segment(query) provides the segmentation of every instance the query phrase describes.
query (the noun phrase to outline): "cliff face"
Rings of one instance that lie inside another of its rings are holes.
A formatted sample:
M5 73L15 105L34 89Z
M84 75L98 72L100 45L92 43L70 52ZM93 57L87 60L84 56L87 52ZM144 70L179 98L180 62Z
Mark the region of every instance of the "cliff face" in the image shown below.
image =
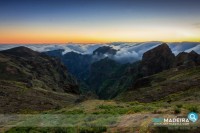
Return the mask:
M144 53L140 66L139 73L141 73L142 77L136 79L133 83L133 85L130 90L138 90L141 88L148 88L152 89L152 86L157 85L161 86L165 91L172 91L171 89L172 87L175 92L177 92L181 90L181 88L190 89L191 87L192 86L199 87L198 81L193 77L192 76L195 75L199 75L195 73L192 73L194 71L198 72L199 73L200 57L200 55L193 51L189 53L183 52L179 54L175 57L173 53L171 51L167 44L161 44L161 45L155 48ZM179 83L179 79L172 78L174 76L175 78L178 74L180 75L184 73L184 72L192 72L191 76L191 78L186 76L183 83ZM166 79L165 76L166 73L170 73ZM159 78L153 78L157 76L155 75L162 75L157 77ZM166 69L166 72L161 72ZM167 78L172 79L174 80L168 80ZM162 85L159 84L162 83ZM178 73L177 75L175 74ZM198 79L199 81L199 76ZM169 87L164 87L167 86Z
M159 46L148 51L143 54L141 65L141 72L142 72L144 76L151 75L162 71L168 69L172 67L175 59L175 55L173 54L171 50L168 46L168 45L164 43L164 44L159 45Z
M183 67L187 68L188 67L192 67L200 65L200 55L195 52L196 51L191 51L190 53L182 52L177 55L176 58L174 65L178 67Z

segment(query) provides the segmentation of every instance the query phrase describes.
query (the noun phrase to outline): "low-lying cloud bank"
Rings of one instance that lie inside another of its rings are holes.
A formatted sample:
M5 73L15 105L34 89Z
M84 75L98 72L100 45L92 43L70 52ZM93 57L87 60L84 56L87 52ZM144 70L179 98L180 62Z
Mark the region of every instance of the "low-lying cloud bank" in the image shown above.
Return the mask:
M89 45L83 44L76 44L56 45L27 45L25 46L35 51L42 52L55 50L59 49L63 49L64 50L63 54L65 54L69 52L75 52L81 54L92 54L94 50L95 50L100 47L104 46L108 46L112 48L117 50L116 54L114 55L105 54L104 57L108 57L113 59L122 63L133 62L141 59L144 52L145 52L161 44L163 42L146 42L142 43L120 43L100 44L87 44ZM198 42L182 42L178 43L168 43L169 46L175 55L176 55L181 52L190 52L193 50L198 53L200 54L200 43ZM0 50L4 50L9 49L14 47L18 47L19 45L0 45ZM20 46L24 46L25 45L20 45Z

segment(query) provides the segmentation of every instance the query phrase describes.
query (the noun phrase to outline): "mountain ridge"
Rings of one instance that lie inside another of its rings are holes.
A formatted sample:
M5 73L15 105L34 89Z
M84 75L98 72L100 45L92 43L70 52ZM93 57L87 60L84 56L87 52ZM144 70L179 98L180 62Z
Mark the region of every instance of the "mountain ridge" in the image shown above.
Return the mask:
M153 48L144 53L141 61L139 61L133 65L134 63L130 63L130 65L127 64L123 65L119 63L119 67L113 67L113 69L107 72L106 73L106 69L102 66L110 65L109 64L111 65L114 60L110 59L109 57L105 57L102 59L91 62L86 66L87 70L87 76L88 77L84 78L83 82L86 82L87 86L89 87L91 91L96 92L99 97L103 99L107 99L112 98L123 92L127 90L129 90L135 86L134 84L139 82L138 80L143 77L152 75L163 71L166 70L178 67L176 64L177 61L179 56L175 56L170 48L167 43L163 43ZM79 59L86 56L90 56L88 55L83 55L76 53L72 52L75 54L73 55L78 55L82 57L80 58L73 63L72 64L68 64L68 66L74 66L72 67L81 66L85 66L83 65L78 65L78 62L83 62ZM100 51L105 48L107 49L103 52L105 52L111 48L105 47L102 48L97 48L101 50ZM104 75L110 75L105 77L104 76L104 80L100 80L100 77ZM139 81L145 83L149 83L147 81L143 80ZM192 53L196 56L197 53L193 51ZM94 67L93 68L94 64L100 64L98 65ZM68 58L66 59L73 60L73 58L72 58ZM183 61L184 63L186 59L184 57ZM102 60L106 60L107 58L107 63ZM91 86L94 84L98 84L99 85ZM195 61L197 57L195 57ZM191 59L194 60L194 58ZM98 73L100 74L95 74ZM116 76L119 75L121 76Z

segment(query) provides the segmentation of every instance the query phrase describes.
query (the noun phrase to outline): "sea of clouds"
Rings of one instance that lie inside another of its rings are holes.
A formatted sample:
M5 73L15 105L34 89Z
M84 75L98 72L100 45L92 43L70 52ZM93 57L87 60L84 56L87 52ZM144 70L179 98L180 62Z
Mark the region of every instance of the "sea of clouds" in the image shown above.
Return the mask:
M64 50L63 54L65 54L69 52L75 52L81 54L92 54L94 50L95 50L100 47L105 46L109 46L117 50L117 53L114 55L106 55L103 57L108 57L113 59L122 63L133 62L141 59L144 52L145 52L161 44L163 42L153 42L133 43L126 43L120 42L122 43L116 42L118 43L100 44L74 44L58 45L60 44L52 45L27 45L0 45L0 51L20 46L25 46L35 51L42 52L50 51L55 50L62 49ZM200 43L198 42L175 42L171 43L167 43L171 49L174 54L176 55L181 52L190 52L193 50L198 53L200 54Z

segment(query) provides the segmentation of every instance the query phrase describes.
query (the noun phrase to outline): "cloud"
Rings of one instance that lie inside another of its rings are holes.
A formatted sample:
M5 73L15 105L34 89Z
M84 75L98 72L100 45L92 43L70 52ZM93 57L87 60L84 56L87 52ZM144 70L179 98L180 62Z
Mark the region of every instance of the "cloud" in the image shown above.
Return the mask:
M105 46L109 46L117 50L116 54L115 55L105 54L100 56L102 57L97 57L97 55L93 56L98 60L107 57L108 57L122 63L134 62L142 59L142 55L147 51L161 44L163 42L154 42L134 43L123 43L119 42L121 43L100 44L76 44L56 45L24 45L29 48L30 48L35 51L42 52L55 50L59 49L63 49L64 50L63 54L70 52L73 52L71 51L81 54L92 54L94 50L95 50L100 47ZM176 55L181 52L189 52L193 50L200 54L200 43L194 42L183 42L177 43L179 42L175 43L168 43L169 46L174 54ZM4 50L9 49L14 47L18 47L20 45L0 45L0 50Z
M143 53L159 45L161 43L159 42L147 42L143 43L128 43L118 44L117 46L114 44L108 45L115 49L116 47L117 49L118 50L116 54L113 58L114 59L122 63L125 63L130 62L130 63L134 62L138 60L141 60L142 58Z
M85 45L77 44L69 44L63 45L63 44L61 45L0 45L0 51L5 50L12 48L21 46L25 46L35 51L42 52L51 51L55 50L62 49L64 50L63 54L70 52L74 52L82 54L92 54L93 51L98 48L102 46L104 44L93 44L87 45L83 44Z
M111 58L115 60L116 60L122 63L133 62L134 62L140 59L139 56L139 54L134 51L130 52L128 52L124 50L120 50L119 53L118 51L116 55Z
M103 45L104 44L92 44L88 45L84 44L85 45L81 44L83 45L79 44L70 44L66 45L64 49L65 51L62 53L64 54L68 52L72 52L72 51L77 53L84 54L92 54L92 52Z
M0 45L0 51L6 50L9 49L20 46L22 45Z
M200 44L198 45L196 45L196 46L186 50L185 52L189 52L194 51L198 53L199 55L200 53Z
M176 55L181 52L187 52L188 50L200 45L200 43L194 42L182 42L180 43L169 43L169 46L175 55ZM198 49L194 49L194 51L198 52L199 51L195 51Z

